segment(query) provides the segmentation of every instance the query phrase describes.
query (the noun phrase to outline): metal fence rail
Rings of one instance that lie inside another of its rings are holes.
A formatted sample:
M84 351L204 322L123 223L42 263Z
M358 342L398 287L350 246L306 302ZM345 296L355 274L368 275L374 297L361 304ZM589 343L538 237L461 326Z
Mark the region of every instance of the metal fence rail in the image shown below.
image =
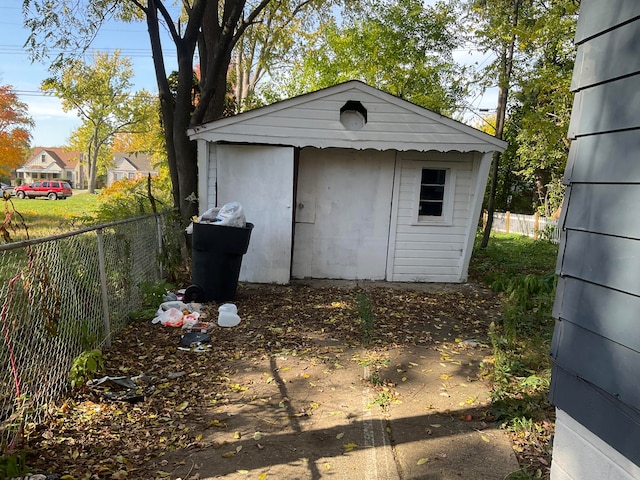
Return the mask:
M0 420L2 427L2 440L8 441L20 419L37 423L43 420L47 405L61 396L68 387L68 374L73 360L83 351L110 345L112 336L126 325L129 313L141 307L140 286L142 282L155 282L162 277L160 255L163 249L163 237L168 229L168 214L139 217L134 219L106 224L72 233L0 246L0 320L3 340L0 344Z
M557 244L560 239L560 230L556 221L552 219L535 215L530 215L516 214L508 212L505 213L495 212L492 227L492 231L519 234L535 238L545 239Z

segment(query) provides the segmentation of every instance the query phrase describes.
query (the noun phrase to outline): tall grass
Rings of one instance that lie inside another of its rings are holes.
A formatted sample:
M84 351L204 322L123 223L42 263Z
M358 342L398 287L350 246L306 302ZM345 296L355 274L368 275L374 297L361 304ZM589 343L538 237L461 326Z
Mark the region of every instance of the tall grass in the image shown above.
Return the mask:
M558 246L543 240L534 240L525 236L499 234L492 236L487 249L480 249L477 241L470 267L470 274L474 280L481 282L495 290L503 293L502 315L499 321L492 324L489 332L494 352L493 360L485 365L492 384L492 414L520 441L515 446L523 469L510 479L548 478L551 449L550 441L554 411L547 401L551 372L549 353L554 324L551 312L555 295L556 279L554 272L558 250Z

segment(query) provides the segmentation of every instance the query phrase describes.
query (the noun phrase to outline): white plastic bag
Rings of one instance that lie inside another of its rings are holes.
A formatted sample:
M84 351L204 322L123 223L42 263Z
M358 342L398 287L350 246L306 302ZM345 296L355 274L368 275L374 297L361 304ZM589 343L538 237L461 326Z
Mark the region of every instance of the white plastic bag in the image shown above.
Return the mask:
M237 202L229 202L221 207L215 219L215 224L218 225L238 227L244 228L246 225L246 219L244 214L242 205Z
M196 303L190 303L186 304L181 301L170 301L166 302L163 302L159 307L156 315L160 315L164 311L168 310L172 308L191 313L195 311L200 311L200 305Z
M167 310L162 312L155 317L152 321L153 324L159 323L165 326L177 327L181 327L183 324L183 319L184 315L182 311L176 308L170 308Z

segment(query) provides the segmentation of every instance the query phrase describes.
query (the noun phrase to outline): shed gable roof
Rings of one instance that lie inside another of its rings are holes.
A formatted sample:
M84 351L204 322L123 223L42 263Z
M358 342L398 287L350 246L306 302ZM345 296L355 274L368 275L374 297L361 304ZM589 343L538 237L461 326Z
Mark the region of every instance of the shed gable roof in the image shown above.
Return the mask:
M333 147L357 149L439 151L481 152L502 151L508 146L505 142L483 132L360 82L353 80L332 87L288 99L274 104L208 123L189 130L190 139L202 139L213 142L245 143L325 148ZM348 102L359 102L367 111L366 123L361 130L349 130L340 122L340 111Z

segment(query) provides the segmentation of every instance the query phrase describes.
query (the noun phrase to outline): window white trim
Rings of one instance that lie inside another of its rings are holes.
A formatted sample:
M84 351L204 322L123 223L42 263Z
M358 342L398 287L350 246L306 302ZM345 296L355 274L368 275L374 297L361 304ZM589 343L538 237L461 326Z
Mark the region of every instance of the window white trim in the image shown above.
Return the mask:
M436 225L449 226L453 224L453 217L455 194L456 170L450 163L422 161L413 162L415 175L414 180L413 204L412 225L427 225L431 226ZM445 170L445 178L443 198L442 213L440 216L419 215L421 185L422 173L423 169L441 170Z

